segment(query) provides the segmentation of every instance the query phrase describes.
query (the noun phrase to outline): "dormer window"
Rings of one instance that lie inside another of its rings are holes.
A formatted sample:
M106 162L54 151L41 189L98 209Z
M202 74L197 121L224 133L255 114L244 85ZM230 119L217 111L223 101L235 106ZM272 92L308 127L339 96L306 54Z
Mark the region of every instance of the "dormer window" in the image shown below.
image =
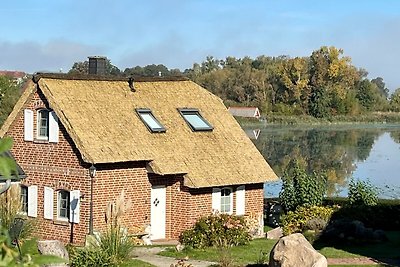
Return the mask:
M165 132L166 130L164 126L158 121L150 109L142 108L144 109L136 109L136 111L140 118L146 126L151 132Z
M209 131L213 130L213 128L203 117L200 113L198 109L194 109L182 108L183 109L178 109L180 113L192 130L193 131Z
M42 110L38 110L37 115L37 138L41 140L48 140L49 136L49 111L45 109L40 109Z

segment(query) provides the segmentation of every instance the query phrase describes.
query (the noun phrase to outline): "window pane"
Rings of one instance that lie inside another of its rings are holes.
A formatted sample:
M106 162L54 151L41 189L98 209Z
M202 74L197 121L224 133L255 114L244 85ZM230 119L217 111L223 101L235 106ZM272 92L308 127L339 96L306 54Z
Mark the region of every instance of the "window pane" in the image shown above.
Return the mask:
M48 110L40 110L38 113L38 136L48 138L48 126L49 114Z
M140 115L150 128L154 129L159 128L163 128L155 119L151 114L147 113L141 113Z
M145 124L150 131L153 132L165 132L165 128L164 127L156 118L153 114L150 109L136 109L137 112L141 119Z
M68 218L69 216L69 192L67 191L60 191L58 195L58 213L60 218Z
M22 212L27 213L28 211L28 188L25 186L21 186L21 198L22 206L21 208Z
M231 197L232 197L231 193L232 193L230 189L226 188L221 190L221 212L224 213L230 213L231 211Z

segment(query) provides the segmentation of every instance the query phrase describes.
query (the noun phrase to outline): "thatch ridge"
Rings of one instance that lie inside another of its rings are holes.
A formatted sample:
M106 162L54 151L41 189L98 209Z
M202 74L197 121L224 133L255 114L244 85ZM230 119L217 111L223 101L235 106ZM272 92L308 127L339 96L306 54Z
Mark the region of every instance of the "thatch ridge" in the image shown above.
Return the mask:
M110 81L124 81L128 82L131 78L136 82L146 82L167 81L187 81L188 78L181 76L140 76L131 75L129 76L105 75L99 75L79 74L57 73L34 73L32 80L36 83L42 78L52 79L75 80Z

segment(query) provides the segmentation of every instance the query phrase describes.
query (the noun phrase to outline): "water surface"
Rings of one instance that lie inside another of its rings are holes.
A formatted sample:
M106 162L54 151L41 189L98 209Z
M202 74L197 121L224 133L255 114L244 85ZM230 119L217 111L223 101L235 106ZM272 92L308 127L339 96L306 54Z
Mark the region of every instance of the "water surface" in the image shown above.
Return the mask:
M319 126L315 127L297 126L266 126L261 128L253 127L244 127L249 136L277 174L281 176L291 159L298 159L308 172L325 172L328 177L328 196L346 196L348 183L352 177L362 180L368 181L379 189L380 198L400 198L400 125L359 125L349 126ZM265 189L265 196L277 196L281 188L281 182L267 183ZM251 134L259 129L259 135Z

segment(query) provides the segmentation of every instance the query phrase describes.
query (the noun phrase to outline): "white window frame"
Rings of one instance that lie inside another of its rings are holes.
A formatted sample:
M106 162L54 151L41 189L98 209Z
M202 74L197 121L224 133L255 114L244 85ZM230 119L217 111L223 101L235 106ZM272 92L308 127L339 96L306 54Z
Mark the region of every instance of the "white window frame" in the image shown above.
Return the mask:
M49 140L49 128L50 112L49 110L42 108L43 109L38 109L36 113L37 115L37 125L36 130L37 128L37 134L36 136L38 140ZM42 120L41 114L42 112L46 112L47 114L47 119L46 132L47 130L45 137L44 135L40 135L41 125L41 118Z
M199 131L211 131L213 130L213 126L203 117L198 109L192 108L178 108L178 110L181 115L185 121L192 131L196 132ZM204 126L197 126L193 124L192 123L186 116L195 116L201 121L204 123Z
M62 221L69 221L70 211L70 192L66 190L58 190L57 193L57 220ZM66 208L65 206L66 212L66 217L60 215L61 211L61 194L63 193L65 192L67 197L65 200L67 204Z
M159 133L166 132L166 130L164 126L161 123L155 116L151 110L147 108L138 108L140 109L136 109L136 111L139 117L151 133ZM145 116L146 115L148 115L150 119L151 119L153 123L157 124L157 127L152 127L148 122Z
M230 187L224 187L221 189L220 200L221 198L220 205L220 212L226 214L233 214L233 189ZM223 204L224 206L223 198L225 197L229 197L229 211L226 211L225 208L223 210ZM229 190L229 196L223 196L223 192L226 190Z

